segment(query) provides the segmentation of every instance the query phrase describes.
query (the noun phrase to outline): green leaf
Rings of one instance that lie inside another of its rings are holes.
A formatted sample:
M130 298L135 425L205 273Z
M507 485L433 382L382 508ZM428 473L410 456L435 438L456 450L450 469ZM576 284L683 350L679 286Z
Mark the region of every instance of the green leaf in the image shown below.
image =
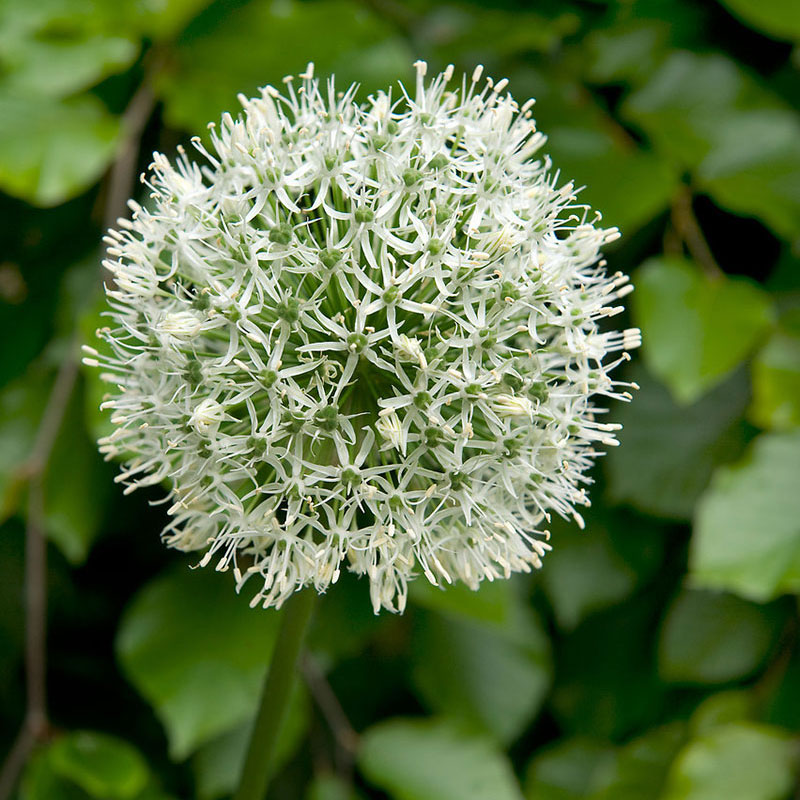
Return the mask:
M157 40L170 40L178 34L204 9L210 4L212 0L159 0L159 2L142 2L138 0L129 0L123 8L129 20L129 26Z
M74 784L58 775L53 768L48 750L36 752L26 766L22 776L19 794L19 800L89 800L89 795Z
M2 90L20 94L29 93L44 98L64 97L95 85L106 77L127 68L135 59L139 50L139 41L119 33L126 29L112 23L109 3L82 3L71 0L45 0L39 3L7 2L0 4L0 50L3 54Z
M712 195L719 204L733 212L757 216L781 235L790 239L800 235L800 115L787 109L760 109L740 112L725 119L716 132L713 148L697 167L697 186Z
M306 800L358 800L361 796L349 785L342 779L332 774L323 774L313 778L306 796Z
M45 517L48 537L56 544L70 563L76 566L85 560L90 547L100 530L113 489L109 472L85 428L83 388L80 384L73 393L49 461L44 483L44 499Z
M25 461L31 456L37 431L47 400L48 384L40 370L31 369L29 373L0 390L0 523L17 511L26 479L21 471Z
M749 723L739 723L716 728L690 742L674 762L662 800L784 800L793 788L798 759L797 743L780 729Z
M552 157L554 168L559 169L562 181L571 181L581 189L579 199L602 213L604 226L619 226L626 236L648 222L668 206L677 182L676 172L667 160L638 146L605 110L592 101L584 86L569 80L540 75L538 81L528 89L538 98L535 110L538 126L549 135L544 150Z
M800 40L800 8L794 0L721 0L736 16L741 18L744 22L778 38Z
M253 725L251 720L204 745L194 755L193 764L198 800L215 800L232 794L238 785ZM272 766L273 774L277 773L297 748L306 731L309 716L308 697L301 683L296 683L290 698L287 715L280 733Z
M739 371L690 406L680 406L673 399L667 389L642 368L636 368L625 375L626 379L636 381L641 387L631 403L619 404L614 411L614 420L624 426L619 436L621 446L612 450L603 462L611 500L628 504L648 514L679 520L691 518L697 501L710 481L714 468L740 456L746 443L746 426L741 419L749 399L749 384L745 371Z
M0 90L0 188L10 194L39 206L54 206L81 193L97 180L114 157L119 133L119 124L95 97L86 95L63 101L39 98L29 94L13 94Z
M667 207L677 184L677 174L670 163L651 153L644 152L632 143L615 138L612 132L603 129L600 117L588 121L586 127L568 127L560 124L549 128L547 150L553 159L555 167L561 170L564 177L575 181L577 186L585 186L579 196L581 202L585 202L602 213L604 226L618 226L624 235L630 233L649 221Z
M551 529L553 549L547 556L547 568L542 570L539 577L543 589L554 611L559 627L563 630L572 630L586 617L595 612L613 605L627 596L658 567L663 551L663 541L651 527L644 529L627 515L612 515L590 511L585 517L587 530L580 530L573 524L555 520Z
M353 81L364 81L364 92L384 87L401 75L407 75L413 58L405 42L395 35L390 25L361 5L345 0L320 0L312 3L287 0L279 4L251 2L229 10L219 19L213 18L213 8L185 33L175 48L172 70L162 77L158 87L165 103L165 115L172 126L204 133L208 121L216 121L224 110L235 111L237 93L253 96L259 86L270 83L280 86L284 75L303 71L309 58L313 56L318 74L336 73L337 88L344 89ZM308 48L309 31L324 31L324 35L315 37L313 51Z
M533 758L527 769L525 785L525 796L530 800L584 800L591 795L598 786L603 775L608 773L612 767L616 758L615 748L609 743L582 737L576 737L558 741Z
M755 424L767 429L786 430L800 426L800 330L781 329L775 332L765 346L759 350L754 359L752 372L753 386L753 400L750 410L750 416Z
M362 737L358 761L360 768L367 780L388 793L393 800L521 800L522 796L509 762L487 739L462 733L446 722L428 720L392 719L368 729Z
M55 772L79 786L90 795L101 800L129 800L138 796L148 783L149 773L147 765L140 753L126 742L105 734L88 731L72 732L55 741L50 749L50 761Z
M763 607L730 594L688 589L679 593L671 603L661 628L658 654L660 675L667 682L687 684L710 684L723 683L744 678L752 674L762 666L772 649L782 623L782 614L774 607Z
M756 285L742 278L707 278L694 264L673 258L661 258L648 261L639 271L633 308L638 324L643 330L643 357L653 373L665 382L679 403L687 404L699 398L743 361L763 336L772 319L772 311L768 295Z
M107 76L123 70L134 61L138 52L138 44L128 39L98 35L82 35L67 41L57 38L51 41L44 39L35 39L28 41L15 40L13 48L6 48L5 52L13 62L10 73L5 76L2 86L6 90L20 94L29 93L40 98L40 102L45 102L44 98L64 97L92 86Z
M422 607L479 621L504 625L511 620L516 604L514 595L516 587L513 580L483 581L477 591L471 589L461 582L446 588L436 587L421 578L409 584L409 594L413 603Z
M580 18L570 10L560 13L556 6L542 13L520 4L506 9L499 4L462 2L450 4L424 4L432 11L417 24L435 35L437 56L444 63L474 63L485 56L496 59L519 57L535 52L551 52L559 46L565 37L576 32L580 25Z
M695 167L713 150L729 117L738 110L758 107L773 108L780 107L780 103L759 87L732 60L720 55L700 55L678 50L668 57L657 71L643 86L632 93L622 105L622 115L642 128L659 150L684 166Z
M505 744L517 737L538 711L549 687L551 670L548 640L537 619L524 608L519 608L520 620L507 626L495 626L456 617L420 612L415 620L413 646L415 655L412 678L417 689L429 708L446 714L478 732L487 732Z
M184 566L181 570L163 575L150 583L136 596L124 616L117 638L118 655L126 676L152 705L166 730L172 758L182 759L202 745L250 718L257 706L261 680L272 651L277 630L278 614L271 610L250 610L245 599L237 596L231 578L208 569L189 570Z
M585 42L588 56L588 76L591 81L603 84L621 82L638 82L653 71L668 41L670 24L665 20L636 19L629 21L616 23L610 28L594 31L587 37Z
M636 800L660 797L671 763L685 740L685 726L681 723L674 723L650 731L619 749L616 759L610 764L608 769L600 774L597 788L591 795L591 800Z
M783 236L795 237L800 231L800 116L758 85L732 61L722 56L676 52L668 58L651 79L627 99L622 108L622 114L645 131L658 150L684 167L696 170L698 185L711 194L719 204L737 213L756 215Z
M689 722L690 729L693 736L703 736L715 728L732 723L745 722L751 720L754 715L755 705L753 696L747 691L739 690L731 690L714 694L704 700L693 712Z
M783 433L763 434L756 438L745 458L733 466L720 468L699 505L690 555L690 577L695 585L728 590L757 601L767 600L784 592L800 592L800 491L800 431Z

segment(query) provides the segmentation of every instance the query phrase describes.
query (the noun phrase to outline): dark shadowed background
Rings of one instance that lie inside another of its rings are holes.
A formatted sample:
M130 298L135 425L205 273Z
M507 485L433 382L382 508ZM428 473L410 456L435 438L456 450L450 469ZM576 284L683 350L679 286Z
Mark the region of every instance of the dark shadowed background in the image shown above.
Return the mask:
M314 61L319 76L335 72L340 85L360 80L363 95L411 75L414 59L507 77L515 98L537 97L534 113L554 164L624 236L606 251L610 269L633 273L628 323L642 327L645 343L626 374L642 386L632 404L614 409L623 444L598 464L585 531L559 522L542 572L470 591L439 591L417 581L406 615L373 617L364 583L347 575L321 602L282 744L274 800L787 800L800 797L800 157L800 4L796 0L493 2L301 0L0 0L0 753L17 743L0 784L0 800L217 800L231 794L276 626L275 611L250 610L227 576L188 568L195 560L165 549L158 537L166 516L157 491L124 496L92 443L109 425L97 408L104 391L95 374L78 366L78 344L93 337L101 301L100 236L124 208L155 148L168 155L245 95ZM42 644L35 621L43 587L47 593L46 698L41 695ZM26 530L31 620L27 699L24 649ZM37 545L39 531L47 535L46 564ZM17 767L22 770L21 788L10 787Z

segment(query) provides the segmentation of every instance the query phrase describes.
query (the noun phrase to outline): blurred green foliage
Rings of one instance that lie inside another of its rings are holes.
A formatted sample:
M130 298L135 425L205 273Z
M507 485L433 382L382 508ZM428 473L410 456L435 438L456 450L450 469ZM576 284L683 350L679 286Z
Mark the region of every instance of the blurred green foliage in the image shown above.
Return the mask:
M641 357L619 369L642 386L633 403L611 409L623 424L622 443L596 470L586 530L554 520L553 550L540 573L470 591L414 584L406 615L373 617L363 584L347 575L319 604L306 663L282 740L272 797L313 800L790 800L800 788L800 94L800 5L792 0L541 0L410 0L0 0L0 202L3 230L0 285L0 747L10 746L24 711L22 595L28 463L59 365L101 324L98 242L114 196L108 169L134 153L133 171L143 171L154 148L169 153L247 95L314 60L321 75L335 71L340 85L360 80L362 95L410 75L414 58L509 78L516 98L536 97L535 116L559 175L586 185L583 197L624 234L606 253L610 268L632 273L636 289L628 316L645 332ZM275 611L250 610L226 576L198 569L157 541L166 514L157 494L123 497L91 443L107 423L97 409L104 390L93 374L81 374L67 405L44 476L44 517L49 539L49 686L52 735L30 759L17 792L21 800L219 800L233 791L276 627ZM143 85L155 93L140 132L130 103Z

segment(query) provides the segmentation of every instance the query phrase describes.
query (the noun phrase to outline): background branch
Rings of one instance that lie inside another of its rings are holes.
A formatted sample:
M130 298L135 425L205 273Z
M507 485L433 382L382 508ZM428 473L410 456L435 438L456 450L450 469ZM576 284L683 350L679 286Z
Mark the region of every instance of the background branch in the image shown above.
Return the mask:
M21 471L28 484L28 494L25 539L25 648L26 710L18 735L0 770L0 800L8 800L34 747L47 738L49 731L46 684L47 554L44 483L49 460L77 381L79 365L79 340L76 332L71 338L64 358L59 367L38 429L31 454ZM132 190L141 136L156 103L152 89L152 71L149 71L122 116L123 134L117 157L110 170L104 215L104 226L109 227L125 212L127 199ZM152 65L161 63L154 58Z
M684 243L692 258L704 271L710 279L716 280L724 276L724 272L719 266L713 255L693 210L691 189L684 184L676 194L672 206L672 221L675 230Z
M343 776L350 776L355 754L357 750L359 738L326 677L312 656L306 652L301 661L301 670L305 681L317 705L328 725L336 743L336 772Z

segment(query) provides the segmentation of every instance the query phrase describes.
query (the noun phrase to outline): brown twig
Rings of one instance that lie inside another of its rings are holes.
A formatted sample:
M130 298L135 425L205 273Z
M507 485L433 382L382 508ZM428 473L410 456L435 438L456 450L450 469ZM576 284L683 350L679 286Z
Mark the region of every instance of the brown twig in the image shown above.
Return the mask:
M692 207L692 194L688 186L682 185L674 197L671 212L673 226L688 250L692 258L704 271L710 279L717 280L723 277L724 273L717 263L703 234Z
M0 800L10 797L22 769L35 745L46 738L49 728L47 710L46 673L47 555L45 532L44 482L47 465L77 378L78 364L73 340L68 355L60 366L40 424L31 454L22 471L28 481L28 496L25 541L25 645L26 711L19 734L0 772Z
M153 80L152 72L148 72L139 88L132 98L122 116L121 121L124 133L117 155L108 175L107 190L103 223L104 229L114 226L118 218L125 214L127 201L131 195L134 187L136 166L139 154L141 136L155 106L155 97L152 84Z
M3 765L3 769L0 773L0 797L5 799L10 797L15 786L19 775L37 741L28 724L23 723L15 741Z
M315 702L327 722L336 743L336 765L338 774L346 777L350 775L359 739L336 695L324 674L311 655L305 654L301 661L301 672Z
M77 334L75 335L59 368L39 426L31 454L21 471L28 483L25 565L25 645L26 711L19 733L0 771L0 800L8 800L33 749L47 737L49 730L46 683L47 561L44 484L47 466L77 380L79 363ZM109 172L104 218L107 227L125 212L127 198L132 189L141 135L154 107L151 70L130 102L122 118L124 133L117 157Z

